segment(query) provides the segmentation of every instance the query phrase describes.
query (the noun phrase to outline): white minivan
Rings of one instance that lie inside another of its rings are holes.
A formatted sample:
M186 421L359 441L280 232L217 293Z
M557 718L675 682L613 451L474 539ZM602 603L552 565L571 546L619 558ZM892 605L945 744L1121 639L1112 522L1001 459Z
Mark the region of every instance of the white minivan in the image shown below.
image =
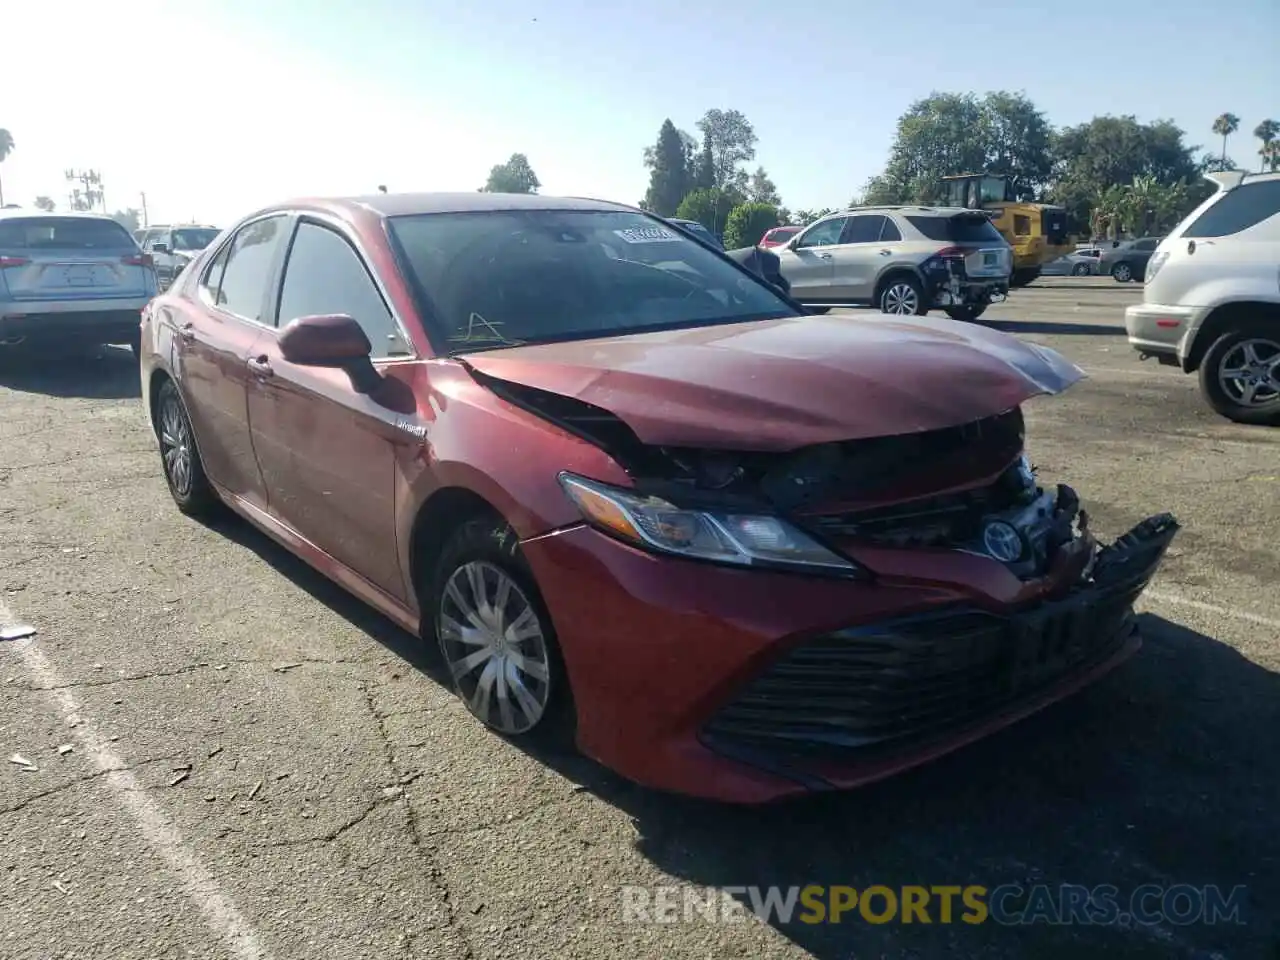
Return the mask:
M1280 426L1280 173L1247 174L1240 170L1206 175L1219 189L1176 227L1158 246L1147 267L1142 303L1126 309L1126 327L1130 343L1144 359L1151 357L1189 373L1198 372L1203 397L1219 414L1241 423Z

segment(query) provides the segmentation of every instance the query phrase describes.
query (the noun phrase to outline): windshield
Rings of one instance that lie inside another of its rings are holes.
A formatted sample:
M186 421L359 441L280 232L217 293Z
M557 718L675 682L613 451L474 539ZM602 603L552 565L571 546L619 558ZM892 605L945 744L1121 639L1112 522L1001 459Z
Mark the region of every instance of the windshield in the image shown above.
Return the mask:
M674 228L642 214L625 212L536 210L417 215L390 218L391 231L423 303L427 321L452 352L797 315L797 311L769 287Z
M220 231L212 228L183 228L172 231L173 249L177 250L200 251L209 246L216 238Z
M0 249L40 249L133 251L138 247L126 228L113 220L87 217L32 217L0 220Z

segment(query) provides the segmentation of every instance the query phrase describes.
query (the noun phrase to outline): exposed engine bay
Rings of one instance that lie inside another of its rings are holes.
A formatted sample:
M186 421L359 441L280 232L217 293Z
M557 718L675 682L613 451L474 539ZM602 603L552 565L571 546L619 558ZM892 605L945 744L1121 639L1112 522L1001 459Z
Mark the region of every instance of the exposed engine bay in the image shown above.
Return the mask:
M1023 580L1043 576L1061 548L1085 534L1089 521L1074 490L1062 483L1049 490L1039 485L1035 470L1023 452L1024 424L1020 408L955 427L912 434L816 445L785 453L744 452L663 447L643 444L620 418L591 404L542 390L478 375L482 382L500 396L602 447L631 474L637 491L685 508L709 508L776 513L827 542L858 542L879 546L959 550L998 560Z

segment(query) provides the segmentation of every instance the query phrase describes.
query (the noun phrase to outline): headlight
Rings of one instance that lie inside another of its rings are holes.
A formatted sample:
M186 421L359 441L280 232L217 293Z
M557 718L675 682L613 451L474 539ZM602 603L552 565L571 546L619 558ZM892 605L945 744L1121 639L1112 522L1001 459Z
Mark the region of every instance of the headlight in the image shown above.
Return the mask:
M836 554L784 520L774 516L732 513L727 511L682 509L657 497L648 497L563 472L559 477L562 487L590 525L636 546L658 552L745 567L787 568L845 576L858 576L862 569Z
M1150 259L1146 268L1144 280L1149 282L1155 275L1160 268L1167 260L1169 255L1168 251L1157 251Z

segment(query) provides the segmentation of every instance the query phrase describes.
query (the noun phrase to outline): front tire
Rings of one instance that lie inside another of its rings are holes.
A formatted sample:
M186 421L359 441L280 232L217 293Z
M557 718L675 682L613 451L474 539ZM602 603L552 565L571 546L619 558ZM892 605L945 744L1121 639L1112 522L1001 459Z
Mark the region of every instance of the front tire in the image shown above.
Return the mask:
M897 276L886 281L877 299L877 306L881 313L898 316L925 315L928 309L920 284L913 278L906 276Z
M500 521L489 517L467 521L454 532L442 551L429 589L430 609L429 621L456 693L473 716L499 735L562 748L571 747L574 715L571 692L552 622L512 528Z
M1088 265L1083 263L1074 264L1072 271L1072 275L1077 277L1089 275L1090 269Z
M1210 346L1200 365L1199 378L1202 395L1217 413L1235 422L1251 425L1280 426L1280 337L1259 325L1245 325L1222 336Z
M1134 276L1132 268L1128 263L1123 262L1115 264L1111 271L1112 276L1117 282L1124 283L1132 282Z
M206 476L188 415L178 389L172 380L166 379L158 392L154 412L155 427L160 445L163 471L172 497L181 512L192 517L206 517L215 512L219 502Z

